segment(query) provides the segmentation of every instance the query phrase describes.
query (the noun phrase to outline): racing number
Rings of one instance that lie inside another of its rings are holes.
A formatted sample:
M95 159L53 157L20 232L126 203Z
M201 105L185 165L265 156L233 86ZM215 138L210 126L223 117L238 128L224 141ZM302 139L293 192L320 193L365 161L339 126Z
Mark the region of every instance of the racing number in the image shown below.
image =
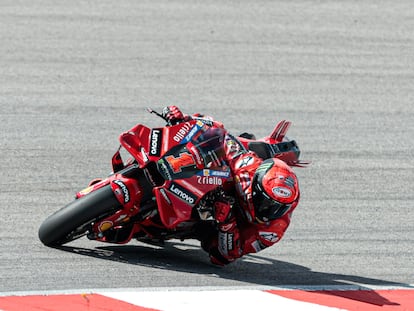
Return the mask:
M174 173L179 173L181 172L183 167L187 167L192 166L196 164L191 154L187 153L181 153L177 158L173 155L168 156L164 159L168 162Z

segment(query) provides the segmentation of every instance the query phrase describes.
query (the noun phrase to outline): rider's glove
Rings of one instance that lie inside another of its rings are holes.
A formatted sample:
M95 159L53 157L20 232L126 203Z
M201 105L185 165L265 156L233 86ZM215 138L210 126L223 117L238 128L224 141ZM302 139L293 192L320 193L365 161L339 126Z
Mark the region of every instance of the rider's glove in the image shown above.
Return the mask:
M220 201L216 201L214 204L214 212L215 220L220 224L224 223L229 220L232 216L232 202Z
M173 106L168 106L163 108L162 115L170 125L174 125L179 123L185 120L185 117L181 111L177 106L171 105Z
M242 256L242 253L239 230L235 219L233 217L233 220L223 224L219 224L218 243L218 249L222 256L227 260L231 262L238 258Z
M239 230L237 227L236 221L233 222L225 224L220 224L218 234L217 245L210 245L212 246L209 250L210 261L214 264L222 266L230 263L243 255L241 246Z
M222 190L218 190L214 195L214 218L218 224L220 224L230 222L234 220L234 215L233 208L235 204L235 199L234 197L227 194Z
M242 251L240 241L240 236L233 210L234 202L234 198L230 196L224 196L218 199L214 204L214 209L215 219L218 224L218 233L217 246L210 250L210 258L212 263L220 265L224 265L229 263L242 256Z

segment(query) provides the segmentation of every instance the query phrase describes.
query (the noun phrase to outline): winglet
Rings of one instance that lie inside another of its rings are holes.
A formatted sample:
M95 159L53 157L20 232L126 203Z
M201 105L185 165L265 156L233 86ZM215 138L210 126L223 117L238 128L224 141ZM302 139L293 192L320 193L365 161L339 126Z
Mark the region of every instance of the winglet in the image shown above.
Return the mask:
M277 141L282 141L286 134L291 124L291 122L286 120L280 120L270 135L270 139L271 138Z

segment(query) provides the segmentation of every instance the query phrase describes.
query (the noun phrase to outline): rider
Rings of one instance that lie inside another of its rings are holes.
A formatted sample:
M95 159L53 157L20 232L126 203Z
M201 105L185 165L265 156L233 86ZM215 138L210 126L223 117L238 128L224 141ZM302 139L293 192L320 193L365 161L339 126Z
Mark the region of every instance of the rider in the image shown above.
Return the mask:
M297 178L291 167L281 160L274 158L264 160L251 151L245 149L239 141L226 131L224 147L226 151L225 159L232 172L235 183L235 190L218 191L200 203L213 205L214 213L218 231L201 238L201 244L204 250L208 252L212 263L219 265L225 265L249 253L256 253L280 241L289 225L291 216L299 201L300 193ZM192 116L183 114L177 106L168 106L163 109L163 115L171 125L190 120L193 117L200 117L199 113ZM237 210L236 206L242 207Z

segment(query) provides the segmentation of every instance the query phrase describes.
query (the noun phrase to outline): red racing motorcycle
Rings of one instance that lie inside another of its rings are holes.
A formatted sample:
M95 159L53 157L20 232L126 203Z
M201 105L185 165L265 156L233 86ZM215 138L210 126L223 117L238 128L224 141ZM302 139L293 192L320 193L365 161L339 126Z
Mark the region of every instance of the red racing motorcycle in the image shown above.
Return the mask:
M57 247L86 235L88 239L104 242L123 244L135 239L142 241L163 241L171 239L199 239L200 228L206 225L213 227L215 222L211 212L199 208L200 201L210 193L233 186L232 172L223 160L224 148L224 131L219 123L208 118L194 117L190 120L182 123L152 129L140 123L119 136L120 146L112 158L113 174L102 180L94 180L84 189L76 193L76 199L44 220L39 229L38 234L41 241L46 246ZM269 136L256 140L253 135L243 133L237 139L242 147L253 151L262 158L278 157L293 166L301 166L307 163L299 161L300 150L295 141L288 139L285 135L291 123L284 120L279 122ZM148 108L148 111L165 119L162 115ZM126 160L120 152L129 154Z

